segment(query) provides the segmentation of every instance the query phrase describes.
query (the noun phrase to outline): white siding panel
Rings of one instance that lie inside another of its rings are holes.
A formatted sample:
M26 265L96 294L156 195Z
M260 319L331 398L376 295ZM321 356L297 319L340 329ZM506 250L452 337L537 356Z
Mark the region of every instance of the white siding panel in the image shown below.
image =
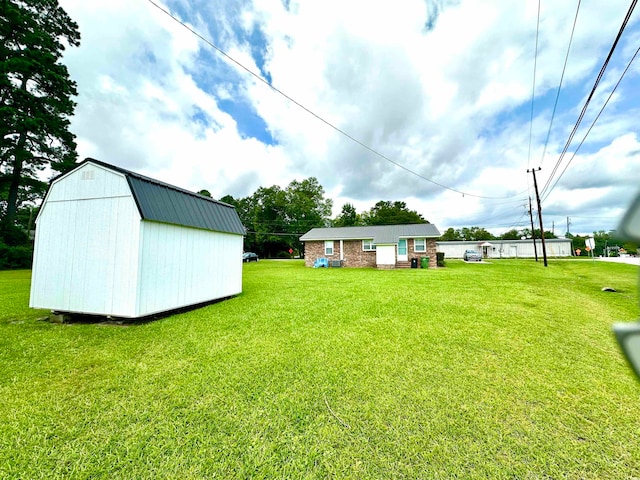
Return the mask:
M532 241L520 241L516 240L512 241L505 240L501 241L491 240L492 247L488 248L488 258L534 258L535 253ZM482 252L481 242L450 242L444 241L442 242L437 242L437 251L445 253L445 260L448 258L462 258L466 249L473 249L477 251ZM572 255L571 248L571 241L567 239L549 239L552 241L546 241L547 256L552 257L566 257ZM538 256L542 257L542 248L541 239L536 239L536 245Z
M205 302L238 294L242 292L242 250L243 240L241 235L227 234L152 222L142 222L142 230L139 293L137 315L143 316Z
M396 261L396 245L378 245L376 248L376 261L377 265L395 265Z
M109 197L130 196L130 190L124 175L94 164L87 163L81 167L60 178L53 182L47 196L47 202L98 198Z
M32 278L30 306L66 312L121 316L133 316L135 312L135 301L137 274L137 256L140 219L133 197L97 198L87 200L49 201L38 218L35 244L36 250Z

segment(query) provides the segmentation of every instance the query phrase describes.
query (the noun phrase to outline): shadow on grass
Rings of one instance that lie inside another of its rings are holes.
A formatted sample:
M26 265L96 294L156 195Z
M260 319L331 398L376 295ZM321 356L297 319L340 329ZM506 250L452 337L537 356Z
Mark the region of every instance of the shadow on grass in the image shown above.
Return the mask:
M186 313L192 311L230 299L237 297L236 295L226 297L157 313L141 317L129 318L123 317L64 312L52 312L49 316L41 318L37 320L53 323L74 324L96 324L108 326L120 326L125 327L142 325L167 318L177 314Z

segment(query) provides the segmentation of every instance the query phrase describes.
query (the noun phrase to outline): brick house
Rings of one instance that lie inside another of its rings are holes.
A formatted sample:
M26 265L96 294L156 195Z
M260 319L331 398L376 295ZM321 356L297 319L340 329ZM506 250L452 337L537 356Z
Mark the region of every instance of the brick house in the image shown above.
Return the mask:
M304 243L305 259L305 266L313 266L317 258L326 258L330 265L349 267L376 267L382 269L407 268L411 266L412 260L416 259L419 266L421 257L429 257L429 268L436 268L436 239L441 236L434 224L407 224L396 225L345 227L315 228L303 235L300 239Z

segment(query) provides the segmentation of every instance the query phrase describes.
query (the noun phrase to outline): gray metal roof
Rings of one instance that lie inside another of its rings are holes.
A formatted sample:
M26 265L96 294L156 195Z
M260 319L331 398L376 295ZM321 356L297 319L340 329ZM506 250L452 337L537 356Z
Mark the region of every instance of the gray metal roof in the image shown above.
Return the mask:
M378 245L391 244L397 244L399 238L437 238L441 235L436 226L432 224L405 224L401 225L364 226L354 227L344 227L314 228L299 238L303 241L340 240L352 240L373 239L374 244Z
M234 207L226 203L182 189L94 159L87 158L76 167L90 162L118 172L124 174L130 187L142 219L147 220L215 231L245 235L245 229Z

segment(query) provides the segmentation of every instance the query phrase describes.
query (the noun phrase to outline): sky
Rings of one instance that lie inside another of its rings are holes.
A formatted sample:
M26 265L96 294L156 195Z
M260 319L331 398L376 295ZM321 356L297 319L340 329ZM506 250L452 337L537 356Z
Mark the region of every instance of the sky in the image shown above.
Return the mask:
M632 3L627 0L591 0L579 1L523 0L404 0L400 2L261 0L161 0L60 0L60 4L79 25L82 46L67 49L63 59L78 87L77 108L70 127L77 137L79 158L92 157L189 190L209 189L214 198L251 196L259 187L286 186L293 180L316 177L334 203L334 217L347 202L363 213L381 200L402 201L444 232L448 228L483 227L495 234L530 226L528 207L530 196L537 212L532 169L536 174L545 229L562 236L568 230L575 235L613 229L640 188L640 59L636 59L619 81L640 43L640 11L633 12L565 155L561 156Z

